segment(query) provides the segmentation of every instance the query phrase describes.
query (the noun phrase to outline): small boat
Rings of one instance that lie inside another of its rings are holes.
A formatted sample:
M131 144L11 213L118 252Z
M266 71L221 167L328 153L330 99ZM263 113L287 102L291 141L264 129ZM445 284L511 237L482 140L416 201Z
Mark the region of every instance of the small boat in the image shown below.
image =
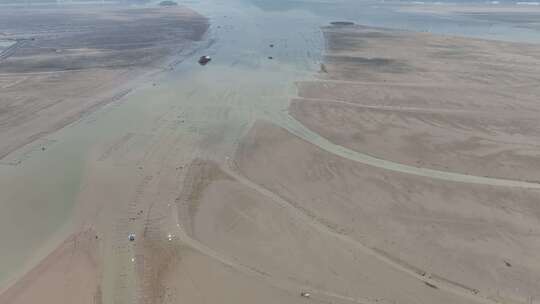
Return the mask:
M305 292L301 292L301 296L306 298L310 298L311 297L311 293L307 292L303 291Z
M211 61L211 57L209 56L201 56L198 62L201 65L206 65L207 63Z

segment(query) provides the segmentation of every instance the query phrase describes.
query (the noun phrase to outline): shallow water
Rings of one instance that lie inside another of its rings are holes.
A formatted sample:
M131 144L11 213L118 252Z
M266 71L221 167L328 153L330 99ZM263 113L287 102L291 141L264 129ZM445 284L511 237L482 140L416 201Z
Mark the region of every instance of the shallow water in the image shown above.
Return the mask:
M1 52L5 49L9 47L15 43L15 41L9 40L0 40L0 52Z
M346 20L365 25L514 41L540 42L540 32L525 28L506 22L487 22L463 16L450 17L398 12L395 6L379 2L361 2L354 0L308 2L304 1L250 0L198 0L185 3L210 19L211 27L206 41L200 43L202 48L174 69L155 77L158 86L144 85L114 104L107 106L71 125L9 156L10 160L21 160L20 164L14 166L4 161L0 166L0 236L2 242L0 266L0 287L37 257L50 250L53 238L59 239L69 228L71 214L79 192L90 152L97 145L129 133L156 134L156 120L163 116L180 118L184 123L175 125L173 131L188 137L198 137L206 143L199 156L221 159L233 152L236 143L254 121L263 118L285 127L328 150L336 152L346 157L351 152L343 151L311 133L307 133L290 119L287 112L290 97L296 95L294 81L310 79L319 68L324 45L320 27L336 20ZM195 61L201 55L210 55L213 59L206 67L199 66ZM40 146L47 146L43 152ZM438 173L428 172L428 176Z

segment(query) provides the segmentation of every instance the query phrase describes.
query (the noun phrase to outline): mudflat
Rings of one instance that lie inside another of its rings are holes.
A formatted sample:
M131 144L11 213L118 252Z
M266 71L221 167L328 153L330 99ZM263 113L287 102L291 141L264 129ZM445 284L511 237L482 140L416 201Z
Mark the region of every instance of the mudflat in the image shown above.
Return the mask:
M38 220L26 226L10 223L4 227L28 228L6 234L12 256L49 243L53 248L46 257L29 255L38 262L30 270L12 278L0 294L0 303L299 303L528 303L537 303L540 277L539 246L540 222L537 145L538 46L441 36L358 26L347 22L337 22L323 29L327 50L320 71L313 79L297 83L298 91L287 111L288 90L276 94L282 82L297 78L297 73L263 77L287 67L277 55L269 65L280 64L278 69L256 64L240 67L224 55L206 67L197 66L195 54L192 69L181 73L183 77L127 95L126 102L86 124L73 125L71 136L59 137L58 144L34 154L18 166L5 165L1 178L15 187L5 187L7 207L15 207L16 220L38 218L29 208L53 209L54 195L42 202L40 191L26 197L25 181L35 176L39 190L58 191L46 172L55 165L55 180L76 180L64 187L76 193L63 197L70 205L68 237L57 243L48 239L56 231L40 234ZM98 83L104 75L93 71L150 71L163 68L163 59L140 59L139 68L123 68L127 62L99 54L109 68L96 67L58 71L40 66L41 71L29 72L25 63L8 64L19 55L7 52L6 75L45 77L36 83L48 83L49 74L79 73ZM195 13L166 10L135 10L110 12L100 17L117 22L139 15L145 23L162 14L187 14L190 23L206 27L206 20ZM286 39L259 53L248 48L246 62L266 62L269 49L280 50ZM180 45L190 45L203 34L179 26ZM239 41L223 39L208 51L245 48ZM71 146L99 137L71 154ZM153 55L161 52L140 41ZM85 66L83 57L72 66ZM89 97L102 89L91 87ZM109 52L125 52L111 45ZM240 17L226 15L221 22ZM219 23L214 29L229 27ZM48 92L45 84L38 91ZM126 125L116 122L131 119Z
M325 266L336 277L326 282L319 282L321 274L298 280L356 297L391 303L426 302L476 302L535 301L540 274L540 264L534 253L540 245L536 238L540 231L537 183L539 154L538 89L533 84L538 81L538 46L408 32L343 24L337 24L323 29L327 44L325 60L317 79L298 83L298 96L290 105L290 114L310 130L301 132L268 122L258 122L241 143L235 157L235 166L240 174L298 217L296 223L318 228L328 247L317 245L296 264L306 265L309 254L320 256ZM348 247L359 260L349 261L328 252ZM399 275L424 284L423 288L406 287ZM219 242L216 229L210 234L200 225L199 234ZM339 269L342 262L354 273L362 273L366 276L347 277L347 271ZM486 182L468 183L470 176L487 177ZM305 234L293 239L296 243L315 239ZM426 300L434 289L435 295L455 297ZM458 178L451 180L444 177L445 172L457 173ZM367 278L376 285L361 291ZM490 179L504 181L495 186L489 183ZM268 269L278 272L278 264ZM518 187L514 181L527 181ZM221 188L231 182L220 181ZM376 291L383 284L386 291ZM423 169L435 170L427 175ZM272 259L268 256L259 266ZM236 210L252 210L246 206ZM246 229L250 234L258 229ZM206 209L199 207L199 215Z
M2 101L0 105L0 159L4 158L13 151L67 125L100 106L119 99L131 91L134 81L144 74L163 69L180 58L180 53L194 42L200 40L208 27L207 19L186 8L149 9L93 8L62 8L40 9L4 8L0 11L0 40L11 43L0 50L0 87L2 91ZM11 159L3 162L14 163L18 161Z
M54 7L49 9L1 8L0 16L0 162L4 171L17 171L29 151L45 152L49 149L47 136L106 104L120 100L149 79L156 81L151 76L164 70L174 68L175 64L184 59L204 36L209 26L206 18L185 7L136 9L112 6ZM3 254L0 294L0 303L101 303L113 298L118 299L126 284L122 282L115 285L103 281L112 268L109 262L104 262L104 256L111 256L111 239L103 236L110 230L112 213L120 207L109 203L119 191L108 192L106 184L114 184L116 189L122 189L129 194L121 182L110 180L103 185L103 176L96 177L95 188L89 186L89 194L83 190L81 202L73 213L67 204L56 212L67 212L76 224L74 229L66 229L67 239L59 228L47 229L44 222L54 222L47 212L54 209L41 190L48 191L61 181L52 179L50 184L36 191L36 198L28 209L15 187L32 188L30 178L7 191L7 185L17 179L17 173L7 177L3 175L2 211L4 215L2 241L7 249ZM132 171L118 179L139 182ZM67 176L69 170L52 166L47 169L56 170ZM104 217L96 216L105 207L110 208ZM102 159L112 153L110 148L104 150ZM129 134L119 140L120 144L131 139ZM103 174L113 178L112 169ZM130 154L124 153L121 158L125 162ZM115 293L111 292L111 288L122 290ZM60 221L48 227L64 224ZM100 166L88 166L95 170ZM73 191L80 193L76 185Z
M524 299L534 294L540 274L538 260L530 253L537 250L539 244L535 239L540 229L538 225L539 209L536 203L540 197L537 191L441 181L376 168L336 156L296 137L273 124L259 123L247 136L236 155L237 165L242 175L281 198L303 216L305 220L339 241L332 249L339 247L369 253L364 261L345 262L346 268L360 267L355 272L364 274L372 280L379 275L387 293L372 288L361 292L359 286L366 284L359 279L344 278L345 271L336 271L333 282L349 282L349 292L358 291L358 296L374 293L384 297L386 301L406 303L409 297L402 294L392 295L390 291L399 291L426 300L426 292L433 291L430 287L406 290L401 279L396 273L386 277L375 269L391 269L413 280L425 281L439 288L437 295L450 293L461 295L449 302L466 301L468 294L482 300ZM325 259L325 267L333 269L343 262L343 258ZM311 251L313 255L332 256L319 247Z
M329 45L323 72L319 75L320 81L299 82L299 96L291 105L291 114L309 128L332 142L363 153L408 165L482 176L533 181L540 181L540 145L538 116L540 107L537 101L540 92L536 84L540 79L540 47L532 45L440 36L422 33L413 33L353 26L343 27L325 27L324 32Z
M450 4L444 5L432 5L428 4L416 5L404 5L399 10L415 13L465 17L472 20L481 20L491 22L499 22L517 25L522 28L536 30L540 29L539 16L540 18L540 8L536 2L530 2L524 1L514 5L510 3L505 3L496 5L468 4L454 5Z

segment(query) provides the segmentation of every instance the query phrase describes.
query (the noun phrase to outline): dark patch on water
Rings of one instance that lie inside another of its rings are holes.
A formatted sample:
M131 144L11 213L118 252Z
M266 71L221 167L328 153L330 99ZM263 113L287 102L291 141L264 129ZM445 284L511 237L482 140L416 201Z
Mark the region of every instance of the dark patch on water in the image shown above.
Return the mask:
M395 65L397 61L393 59L376 57L372 58L363 57L347 56L329 56L334 61L338 61L341 63L349 63L357 65L360 65L368 67L379 67L386 66Z
M365 41L360 39L353 33L349 34L345 33L335 34L330 33L325 35L327 40L327 45L328 49L332 51L349 50L355 50L365 45L366 43Z
M370 31L368 32L360 32L356 35L359 37L366 38L394 38L397 36L377 31Z
M334 26L352 26L356 23L353 22L347 21L336 21L329 23Z
M376 73L405 73L411 71L411 67L405 63L401 61L393 59L376 57L372 58L351 56L335 56L329 55L324 58L326 62L336 67L340 74L344 77L354 79L358 77L363 77L366 75Z

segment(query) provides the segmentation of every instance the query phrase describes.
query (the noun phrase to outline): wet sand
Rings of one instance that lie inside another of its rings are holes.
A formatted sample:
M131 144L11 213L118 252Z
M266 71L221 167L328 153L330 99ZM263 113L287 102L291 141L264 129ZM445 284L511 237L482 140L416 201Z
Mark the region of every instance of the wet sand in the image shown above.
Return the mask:
M413 280L426 280L439 288L437 295L449 293L461 295L454 302L464 301L469 295L481 302L488 298L495 301L508 298L523 300L536 293L536 283L539 279L538 260L529 253L537 251L539 244L535 240L539 230L538 192L501 187L482 186L436 180L374 168L332 155L272 124L262 123L252 129L236 154L237 165L242 175L279 197L311 223L341 241L332 247L350 247L369 253L365 261L345 262L349 269L355 265L368 270L369 277L373 280L376 270L389 268ZM396 284L390 281L397 273L382 278L386 293L380 292L379 296L386 295L388 301L407 302L407 296L390 294L391 290L406 292L401 278ZM363 286L362 281L341 278L346 273L342 270L335 273L342 281ZM331 269L345 259L325 259L324 265ZM428 289L406 291L425 300ZM310 250L314 255L331 256L320 247ZM368 289L376 294L376 289ZM444 302L439 298L434 302ZM333 282L342 282L336 278Z
M358 265L365 268L391 269L413 280L424 281L426 288L438 288L439 296L451 294L457 297L450 302L471 300L476 302L529 301L536 297L540 265L534 255L540 244L534 240L540 229L538 225L537 156L537 92L534 86L538 73L534 72L537 46L422 34L356 26L338 26L324 28L328 51L317 81L299 82L299 97L293 100L289 112L310 130L303 130L291 121L282 128L272 123L257 123L242 142L235 156L235 165L248 182L303 218L305 222L338 239L342 243L331 248L351 246L369 256ZM428 297L425 290L406 289L402 283L391 283L394 274L382 279L386 284L385 301L405 303L408 296L391 294L390 290L396 289L423 299ZM355 282L357 287L365 284L360 278L344 278L347 272L340 269L332 283L312 283L350 295L345 283L334 287L333 282ZM201 234L215 242L224 238L218 231L229 231L224 227L205 233L201 225ZM347 258L325 259L324 266L332 270ZM323 245L315 246L313 255L332 256ZM355 296L369 295L375 298L382 295L374 287ZM296 265L309 264L308 254L304 253ZM235 218L260 218L252 212L250 217L239 211ZM220 208L223 217L234 223L228 211ZM457 172L454 177L444 178L443 172ZM472 182L474 177L489 177L482 182ZM304 279L316 281L323 275L314 275ZM502 178L500 183L490 183L490 178ZM265 269L278 271L279 263ZM424 168L438 170L431 173L422 173ZM514 181L527 181L521 188ZM246 228L243 233L263 230ZM293 242L312 238L304 235ZM222 188L230 182L218 181ZM345 262L349 269L356 263ZM246 206L234 210L252 210ZM277 233L273 235L290 235L294 233ZM426 301L442 303L444 299ZM262 265L272 259L266 256ZM218 192L216 185L209 193ZM224 221L213 218L212 223Z
M2 98L0 113L0 156L2 193L2 242L10 248L2 254L0 282L0 303L26 303L39 301L43 303L101 303L109 289L102 290L103 270L103 256L108 253L107 240L99 238L109 226L110 217L99 217L99 212L113 196L108 196L99 203L97 193L106 192L102 188L91 194L87 204L84 199L86 184L81 174L88 171L79 164L80 157L70 157L54 149L56 140L51 138L85 119L104 107L125 98L133 89L156 81L157 74L172 69L196 48L208 28L208 19L184 7L161 9L124 9L116 7L97 8L91 7L55 8L46 9L2 9L0 23L4 36L15 41L11 50L4 49L0 61L0 80ZM71 145L70 152L90 141L78 134L79 144ZM42 161L35 160L35 153L48 155ZM112 153L107 141L104 156ZM80 198L80 204L73 203ZM119 210L112 207L111 212Z
M369 127L349 126L345 123L367 120L349 107L365 107L365 111L392 115L418 115L405 117L408 123L395 127L403 132L416 129L411 118L429 114L447 123L433 122L422 134L432 131L434 126L453 127L481 136L481 131L494 125L497 131L512 127L500 115L513 108L523 118L535 111L534 90L520 91L521 86L506 83L506 93L487 89L496 86L496 77L508 77L507 71L484 78L480 68L466 62L450 61L450 69L439 72L435 65L441 58L420 55L423 72L416 80L415 60L407 57L406 64L395 54L415 54L413 47L435 44L438 50L460 44L484 54L486 43L493 55L497 50L522 56L520 45L494 43L486 41L423 35L361 27L345 28L325 28L338 36L344 31L348 39L328 39L328 56L319 80L299 83L299 99L294 99L289 112L312 130L305 130L291 119L277 118L270 122L259 120L242 140L234 156L220 161L196 159L187 167L181 191L175 200L178 230L174 236L202 253L269 285L292 292L309 291L312 300L355 303L492 303L503 301L528 301L536 297L540 265L534 254L540 245L535 239L540 230L537 183L515 179L496 166L491 167L505 179L481 178L486 171L471 172L467 171L445 177L444 172L460 172L459 167L450 162L436 171L422 171L428 164L411 164L406 171L393 159L382 164L333 143L341 135L345 145L355 142L356 137L347 137L350 129L363 134ZM534 81L535 73L515 69L511 75L520 80ZM391 146L401 137L381 133L377 139ZM378 105L373 97L366 106L359 103L364 97L381 96L386 104ZM390 148L380 147L369 154L381 158ZM534 145L535 132L523 137L524 145ZM447 89L439 87L438 77L455 83ZM379 47L379 39L391 40L381 44L390 51L370 50L369 46ZM470 90L474 95L461 99L456 90ZM485 119L482 128L462 125L477 123L479 117ZM395 41L405 48L412 48L410 53L388 44ZM319 119L319 130L310 124L314 116ZM526 170L530 160L515 172L537 172ZM333 135L325 130L328 124L336 126ZM366 52L383 57L372 58L355 52ZM353 149L362 154L366 145L358 145ZM336 96L349 96L350 100L330 100ZM452 130L437 136L451 139ZM520 99L509 99L506 94L516 94ZM335 119L336 112L350 117ZM159 286L152 286L153 294L159 293ZM300 105L318 103L318 108ZM354 43L356 38L363 40L361 46ZM162 243L168 241L158 233ZM505 165L500 159L495 164Z
M460 17L466 22L471 20L487 22L496 27L502 24L517 27L528 30L537 31L540 29L540 6L535 4L535 2L525 1L514 3L500 3L493 3L466 3L460 4L444 3L438 3L434 4L426 3L406 4L398 5L400 11L418 14L450 17L451 18ZM521 41L527 41L526 39Z
M511 139L522 153L536 138L536 124L530 118L538 108L531 102L536 94L536 47L360 27L324 28L328 56L319 63L318 48L325 45L318 29L322 21L305 13L300 19L297 12L270 14L227 2L225 8L214 7L209 47L199 51L166 75L156 75L116 101L41 139L46 150L17 151L19 164L0 166L0 185L7 196L6 207L21 206L13 217L36 223L28 226L5 222L6 228L23 227L12 236L22 237L34 246L8 250L9 255L27 254L26 260L36 258L38 265L0 295L0 303L23 303L37 299L44 303L90 303L397 303L488 303L522 301L537 295L538 270L538 194L534 164L527 170L528 159L495 157L492 171L470 165L481 158L479 150L463 159L463 146L457 143L443 159L437 159L438 150L421 149L436 165L411 163L399 153L384 154L395 146L401 149L400 135L433 132L433 137L458 141L477 136L500 145L487 151L504 149L502 142ZM42 250L49 256L27 253L45 243L56 245L52 236L65 234L68 238L55 250ZM507 111L516 115L518 132L504 123ZM197 57L209 54L215 59L205 67L198 66ZM459 62L448 49L473 55ZM357 144L358 135L373 131L363 145ZM12 246L21 245L16 239L5 238ZM505 169L510 162L519 164L515 170ZM36 191L25 191L23 185L35 186ZM56 227L68 218L67 229ZM469 172L459 166L468 160ZM505 89L491 89L501 81ZM324 62L323 74L314 71ZM434 49L447 57L430 55ZM42 208L39 215L29 209ZM0 265L5 270L7 258Z
M540 180L538 157L540 150L539 125L536 118L540 110L537 100L539 92L534 83L538 82L540 59L537 55L540 48L536 45L516 44L358 27L327 27L324 32L330 46L327 50L325 68L318 81L299 83L299 96L291 105L291 114L309 128L334 143L366 154L406 165L474 175L536 182Z
M100 282L102 267L99 262L100 251L99 242L94 231L90 229L70 237L28 273L9 289L0 294L0 303L84 303L92 304L101 303L101 297Z
M185 8L160 9L76 8L57 9L2 9L0 16L0 31L6 33L2 38L13 40L15 44L2 51L0 57L0 87L2 91L2 103L0 107L0 125L2 129L0 136L0 161L16 165L21 160L16 157L7 157L10 153L47 135L75 121L105 104L118 100L132 90L143 75L160 71L179 60L181 52L188 50L193 41L199 41L208 27L206 19L192 11Z

